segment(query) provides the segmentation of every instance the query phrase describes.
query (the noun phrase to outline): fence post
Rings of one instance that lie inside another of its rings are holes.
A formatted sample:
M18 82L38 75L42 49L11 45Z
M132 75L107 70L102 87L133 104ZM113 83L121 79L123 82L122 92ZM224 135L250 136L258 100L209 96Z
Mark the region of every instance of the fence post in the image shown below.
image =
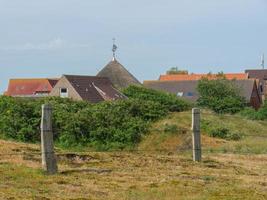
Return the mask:
M45 105L42 105L42 110L41 129L41 141L42 161L42 167L47 173L48 174L53 174L57 173L57 163L56 158L54 152L53 136L52 125L52 109L51 105L47 104L43 104Z
M196 108L193 108L192 111L192 138L193 146L193 161L201 162L201 143L200 126L200 109Z

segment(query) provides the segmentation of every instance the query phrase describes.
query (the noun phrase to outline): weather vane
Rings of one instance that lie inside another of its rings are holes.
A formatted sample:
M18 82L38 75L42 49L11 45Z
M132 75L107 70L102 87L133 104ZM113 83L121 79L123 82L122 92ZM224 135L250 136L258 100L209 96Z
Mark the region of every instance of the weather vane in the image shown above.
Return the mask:
M112 49L113 55L113 60L115 60L115 53L118 47L116 46L115 42L115 38L113 38L113 45Z

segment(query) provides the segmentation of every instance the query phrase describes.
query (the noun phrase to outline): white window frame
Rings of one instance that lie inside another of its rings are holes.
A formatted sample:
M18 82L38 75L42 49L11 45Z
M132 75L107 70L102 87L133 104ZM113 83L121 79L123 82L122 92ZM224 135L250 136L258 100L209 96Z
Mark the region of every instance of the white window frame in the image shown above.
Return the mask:
M179 97L183 97L184 93L185 92L177 92L176 96Z
M59 90L60 94L60 97L63 98L68 98L69 97L69 93L68 88L59 88L60 92ZM66 92L62 92L63 89L67 91Z

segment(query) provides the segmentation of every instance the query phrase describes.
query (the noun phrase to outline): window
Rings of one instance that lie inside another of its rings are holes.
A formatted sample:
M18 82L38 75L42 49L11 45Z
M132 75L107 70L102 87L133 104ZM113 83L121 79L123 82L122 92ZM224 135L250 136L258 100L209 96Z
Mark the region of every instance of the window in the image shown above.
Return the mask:
M60 88L60 97L65 98L69 97L68 96L68 89L66 88Z
M263 86L261 82L260 85L260 92L263 93Z
M191 92L188 92L187 95L189 97L193 97L195 95Z
M182 97L183 96L183 92L178 92L177 95L178 97Z

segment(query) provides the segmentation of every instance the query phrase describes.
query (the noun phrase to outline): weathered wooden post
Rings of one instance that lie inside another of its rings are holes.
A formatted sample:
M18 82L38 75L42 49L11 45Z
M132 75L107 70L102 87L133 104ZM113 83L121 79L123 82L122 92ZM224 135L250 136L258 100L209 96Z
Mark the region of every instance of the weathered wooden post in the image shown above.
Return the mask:
M53 135L52 126L52 109L51 105L47 104L43 104L45 105L42 105L42 110L41 129L41 139L42 159L42 167L47 173L48 174L53 174L57 173L57 163L54 151Z
M193 161L201 162L201 143L200 126L200 109L196 108L193 108L192 111L192 133L193 151Z

